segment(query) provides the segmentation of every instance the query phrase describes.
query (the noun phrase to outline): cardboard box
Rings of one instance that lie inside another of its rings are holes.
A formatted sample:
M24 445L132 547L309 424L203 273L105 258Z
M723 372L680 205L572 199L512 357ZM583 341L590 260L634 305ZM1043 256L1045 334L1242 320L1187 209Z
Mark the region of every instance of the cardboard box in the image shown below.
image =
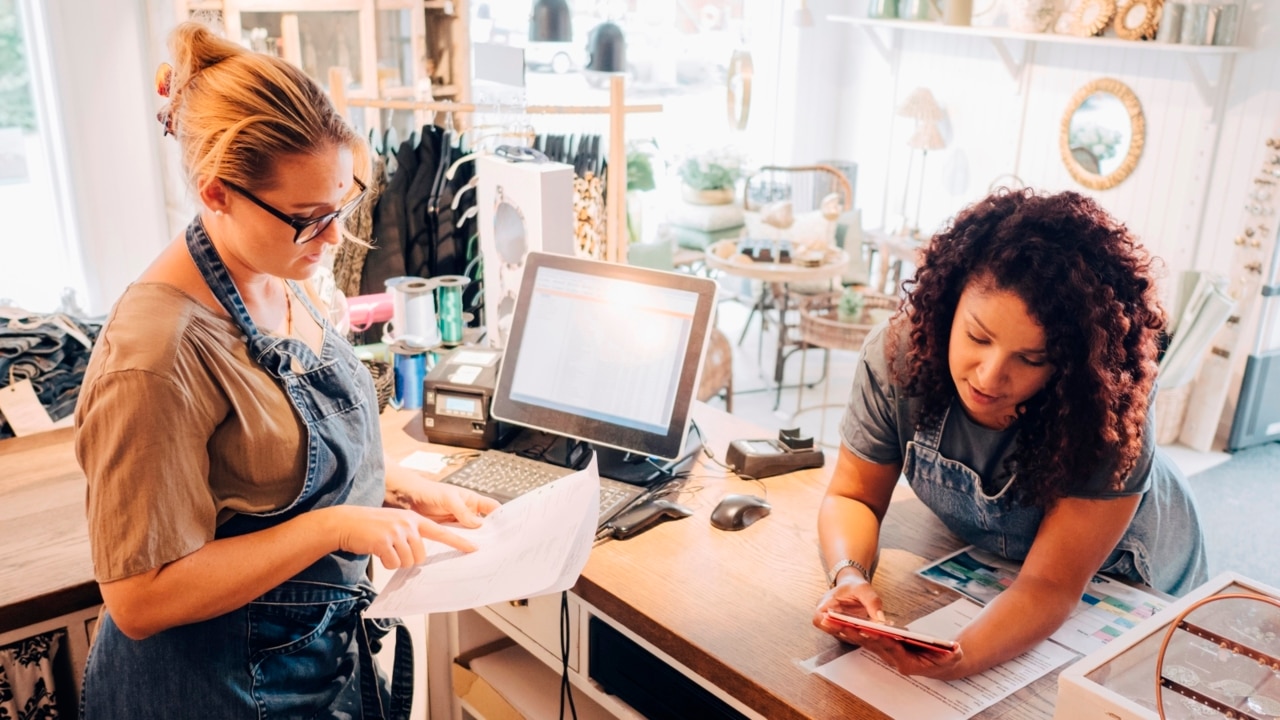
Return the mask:
M486 155L477 159L480 248L484 264L485 322L490 345L504 348L524 268L524 259L528 252L537 251L574 255L573 168L568 164L549 162L515 162L496 155Z
M1225 598L1212 601L1190 612L1185 621L1229 641L1225 650L1211 640L1184 629L1175 630L1165 654L1162 675L1235 710L1242 710L1254 717L1271 717L1278 713L1260 712L1257 707L1280 702L1280 677L1247 655L1254 650L1280 656L1280 608L1258 597L1280 599L1279 590L1232 573L1222 573L1099 650L1074 663L1059 675L1059 690L1054 720L1158 720L1155 688L1159 650L1173 620L1198 600L1242 592L1251 598ZM1165 688L1162 694L1167 719L1221 717L1203 705Z
M537 720L558 718L561 680L559 673L508 638L502 638L458 657L452 666L454 695L464 706L484 720ZM579 720L611 720L613 716L581 689L575 686L573 698Z

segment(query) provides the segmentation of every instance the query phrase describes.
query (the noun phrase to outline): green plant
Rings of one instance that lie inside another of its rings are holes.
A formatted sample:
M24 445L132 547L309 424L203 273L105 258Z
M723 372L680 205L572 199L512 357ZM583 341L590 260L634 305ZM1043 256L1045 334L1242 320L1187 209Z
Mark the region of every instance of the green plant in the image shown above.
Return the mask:
M855 323L861 321L865 306L865 295L851 287L846 287L837 304L837 319L842 322Z
M35 116L21 27L15 3L11 0L0 0L0 127L19 127L29 131L35 130Z
M733 188L742 173L742 160L736 153L728 150L707 151L700 155L688 158L680 165L679 174L684 184L696 190L712 190Z
M654 190L656 185L651 157L647 152L631 148L627 155L627 228L629 243L638 243L642 237L641 217L641 203L638 193Z

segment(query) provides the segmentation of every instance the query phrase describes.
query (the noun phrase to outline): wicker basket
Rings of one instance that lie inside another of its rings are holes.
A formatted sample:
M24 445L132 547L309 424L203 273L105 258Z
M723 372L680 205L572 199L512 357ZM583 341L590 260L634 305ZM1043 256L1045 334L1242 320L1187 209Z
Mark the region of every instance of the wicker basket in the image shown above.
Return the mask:
M373 379L378 405L378 412L381 413L387 406L391 398L394 387L394 372L391 364L383 361L371 359L365 359L361 362L368 368Z
M811 297L800 306L800 339L807 345L832 349L859 351L867 335L874 325L866 319L866 311L870 309L897 310L899 298L873 293L864 293L865 302L862 322L854 323L839 320L837 309L842 293L828 293Z

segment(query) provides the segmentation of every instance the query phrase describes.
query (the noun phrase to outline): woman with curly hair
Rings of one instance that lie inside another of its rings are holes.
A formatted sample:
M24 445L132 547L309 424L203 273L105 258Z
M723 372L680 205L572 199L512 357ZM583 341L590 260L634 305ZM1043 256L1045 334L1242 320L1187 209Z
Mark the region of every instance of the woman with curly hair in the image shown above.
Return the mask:
M842 428L843 446L819 514L820 545L832 587L819 602L813 621L818 628L868 648L901 672L950 680L980 672L1026 651L1056 631L1076 606L1093 574L1103 571L1178 596L1207 579L1203 540L1191 492L1175 466L1154 444L1152 414L1159 335L1165 321L1152 276L1152 260L1125 228L1090 199L1072 192L1046 196L1029 191L999 192L965 209L931 242L898 315L866 339ZM826 618L827 609L884 621L882 601L870 582L882 524L900 474L955 535L981 549L1023 564L1019 576L959 634L959 652L913 652L893 641L857 636Z

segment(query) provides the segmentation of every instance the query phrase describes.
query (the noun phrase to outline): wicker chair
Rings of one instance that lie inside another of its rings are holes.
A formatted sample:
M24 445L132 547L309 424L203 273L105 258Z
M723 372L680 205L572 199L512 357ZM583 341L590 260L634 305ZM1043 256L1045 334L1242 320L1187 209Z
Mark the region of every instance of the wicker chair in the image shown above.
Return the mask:
M724 398L726 412L732 413L732 392L733 380L732 346L726 335L716 327L711 332L696 399L704 402L718 395Z

